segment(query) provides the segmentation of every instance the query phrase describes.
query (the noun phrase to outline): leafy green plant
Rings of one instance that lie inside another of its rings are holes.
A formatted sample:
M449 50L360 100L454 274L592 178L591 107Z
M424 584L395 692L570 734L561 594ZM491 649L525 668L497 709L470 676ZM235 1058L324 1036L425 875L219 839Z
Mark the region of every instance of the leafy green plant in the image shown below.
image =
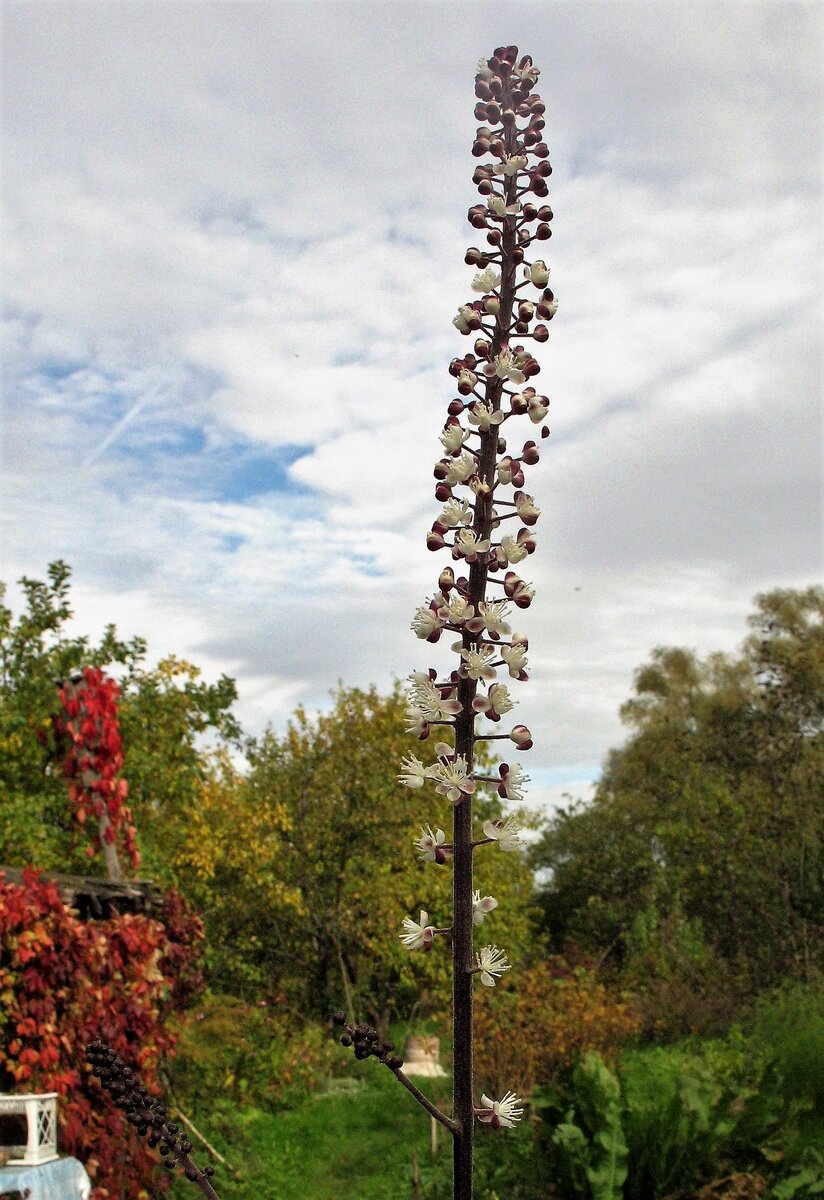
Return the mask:
M562 1179L578 1196L599 1200L622 1200L627 1173L628 1148L622 1125L621 1087L618 1078L604 1063L596 1052L590 1051L575 1067L572 1073L573 1102L564 1120L555 1130L552 1138Z
M809 1148L804 1157L806 1162L797 1170L776 1184L770 1192L770 1200L805 1200L809 1197L824 1195L824 1152L820 1153Z
M640 1055L627 1055L622 1063L622 1079L625 1101L625 1128L630 1151L630 1167L626 1193L627 1200L647 1200L690 1185L700 1179L712 1178L726 1143L733 1131L749 1095L721 1078L706 1062L690 1053L679 1053L671 1048L650 1050Z
M810 1100L824 1114L824 987L809 986L789 981L773 992L761 998L756 1006L751 1033L752 1040L763 1049L764 1056L779 1068L782 1078L782 1087L785 1095Z

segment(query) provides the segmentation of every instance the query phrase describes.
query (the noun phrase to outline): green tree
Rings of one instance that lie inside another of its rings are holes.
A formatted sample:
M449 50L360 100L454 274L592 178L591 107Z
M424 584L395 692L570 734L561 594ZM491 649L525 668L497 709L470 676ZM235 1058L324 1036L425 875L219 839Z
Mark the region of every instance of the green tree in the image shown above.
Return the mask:
M451 962L438 941L430 953L409 954L398 938L402 917L425 908L436 922L451 911L451 866L421 862L413 844L424 825L449 827L450 806L398 785L397 776L401 757L421 747L405 730L405 700L398 686L391 695L340 687L329 712L312 717L299 708L282 738L270 732L250 747L250 771L236 792L239 816L231 818L231 832L217 824L209 841L213 873L203 907L220 919L209 921L210 936L220 948L226 986L255 983L284 992L305 1010L322 1013L337 1004L351 1007L383 1025L394 1014L406 1015L419 1000L434 1009L448 1003ZM529 947L528 912L532 889L531 875L519 855L486 846L476 851L476 886L499 900L500 907L487 918L490 940L501 941L516 961ZM231 903L228 898L241 883L232 865L239 855L238 839L252 841L254 853L247 856L253 873L242 887L258 886L258 903ZM207 831L193 823L188 863L195 871ZM498 798L478 801L478 823L499 816ZM237 949L244 946L245 979L238 980ZM284 886L272 892L274 880Z
M622 708L622 717L633 731L624 746L610 753L592 805L574 805L559 814L536 847L534 864L550 872L542 900L546 923L556 944L569 937L620 963L639 939L639 914L682 918L690 940L700 933L715 953L759 987L789 974L809 976L821 962L824 949L824 690L824 588L801 591L776 591L757 597L751 633L737 656L714 655L703 661L687 649L659 648L636 675L634 695Z

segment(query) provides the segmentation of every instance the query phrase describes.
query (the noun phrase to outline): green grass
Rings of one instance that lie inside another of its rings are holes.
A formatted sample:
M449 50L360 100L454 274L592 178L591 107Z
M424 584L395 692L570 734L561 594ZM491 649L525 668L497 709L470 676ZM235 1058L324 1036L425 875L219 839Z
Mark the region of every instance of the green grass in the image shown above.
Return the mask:
M222 1200L350 1200L405 1200L412 1195L411 1172L413 1150L424 1167L430 1160L430 1121L426 1113L394 1079L376 1070L374 1080L313 1097L294 1110L272 1114L255 1108L240 1110L222 1103L212 1110L190 1114L195 1123L231 1164L241 1170L243 1177L234 1183L226 1170L197 1148L192 1152L202 1167L211 1161L217 1171L213 1182ZM181 1200L193 1200L194 1186L178 1178L170 1195ZM440 1130L440 1154L449 1153L445 1131Z

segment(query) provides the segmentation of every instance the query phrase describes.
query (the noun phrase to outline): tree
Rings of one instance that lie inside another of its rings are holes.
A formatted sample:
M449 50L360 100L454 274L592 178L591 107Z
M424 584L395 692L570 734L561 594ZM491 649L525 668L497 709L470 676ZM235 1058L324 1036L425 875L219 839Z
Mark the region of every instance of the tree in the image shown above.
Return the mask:
M215 684L200 683L197 668L171 657L150 668L145 664L146 644L142 638L121 641L114 625L108 625L97 645L85 637L69 637L64 629L72 614L69 597L70 568L58 560L49 566L47 582L22 578L25 608L18 617L2 602L6 589L0 584L0 862L16 867L33 863L46 870L88 872L89 866L67 798L65 772L68 747L58 717L64 712L58 690L61 682L82 667L100 668L117 677L120 688L118 715L123 747L122 775L128 780L130 805L139 833L145 871L167 885L175 880L167 844L177 829L179 812L197 796L212 763L201 742L209 734L219 746L239 741L240 730L230 710L236 696L234 681L223 676Z
M391 1014L409 1015L423 987L423 1003L433 1009L447 1006L449 990L449 962L437 954L417 956L413 964L392 931L399 930L402 916L429 904L434 918L450 909L451 870L429 868L415 857L412 842L421 835L418 799L397 782L398 762L419 743L404 731L406 701L399 686L387 697L369 690L338 688L330 712L312 717L299 708L282 738L270 732L250 747L250 772L222 793L232 797L222 815L208 798L201 819L194 819L177 867L204 908L223 983L231 990L257 986L283 992L307 1011L323 1014L340 1002L383 1025ZM501 903L489 919L516 958L527 952L531 877L520 857L489 847L478 865L479 883ZM478 801L480 820L499 816L498 799ZM444 824L449 804L442 802Z
M788 974L809 976L824 951L824 676L824 588L801 591L776 591L757 597L751 633L737 656L712 655L703 662L687 649L658 648L636 675L634 696L623 706L622 717L633 731L623 747L610 753L592 805L570 807L558 815L535 851L534 864L552 872L542 898L546 920L556 945L568 936L620 963L626 958L639 912L655 912L662 920L676 912L702 932L710 947L758 987Z

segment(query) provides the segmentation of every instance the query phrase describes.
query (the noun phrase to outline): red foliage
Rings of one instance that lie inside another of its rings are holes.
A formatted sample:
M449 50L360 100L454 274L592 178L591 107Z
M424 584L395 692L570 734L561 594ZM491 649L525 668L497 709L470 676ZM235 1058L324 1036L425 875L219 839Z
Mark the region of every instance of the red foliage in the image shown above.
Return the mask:
M129 783L118 775L124 766L118 714L119 685L99 669L87 666L82 673L82 679L65 681L58 691L64 710L55 720L57 732L67 737L70 744L63 763L74 817L82 829L90 814L98 821L104 814L108 818L102 835L109 844L119 839L134 869L139 866L140 856L135 840L136 833L130 809L126 804ZM91 858L101 847L100 830L90 830L90 844L86 852Z
M120 915L101 922L82 922L62 903L56 885L27 867L21 885L7 883L0 872L0 1044L0 1085L14 1083L26 1089L59 1092L59 1144L62 1151L82 1159L93 1182L92 1200L140 1200L168 1189L168 1177L157 1168L158 1160L92 1078L83 1053L85 1045L99 1034L138 1072L148 1088L158 1094L157 1075L160 1058L174 1053L174 1036L162 1025L166 1016L197 989L202 924L176 892L166 897L169 926L144 915Z

